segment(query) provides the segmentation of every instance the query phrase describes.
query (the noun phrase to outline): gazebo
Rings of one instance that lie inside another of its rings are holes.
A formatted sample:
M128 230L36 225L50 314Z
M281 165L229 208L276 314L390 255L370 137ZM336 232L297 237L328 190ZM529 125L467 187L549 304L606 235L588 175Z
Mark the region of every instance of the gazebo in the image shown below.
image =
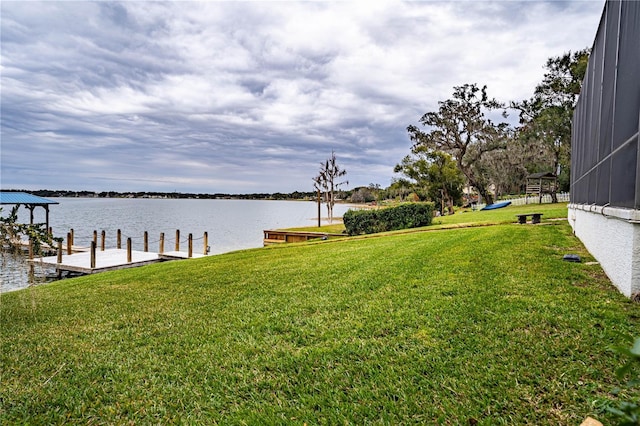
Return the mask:
M540 173L535 173L528 176L527 175L526 194L538 195L540 204L542 201L542 194L551 194L553 201L556 202L557 182L557 176L550 172L542 172Z
M46 229L49 230L49 205L55 204L59 204L58 202L23 192L0 192L0 205L24 205L30 212L30 224L33 224L34 220L34 209L39 206L43 207L46 212Z

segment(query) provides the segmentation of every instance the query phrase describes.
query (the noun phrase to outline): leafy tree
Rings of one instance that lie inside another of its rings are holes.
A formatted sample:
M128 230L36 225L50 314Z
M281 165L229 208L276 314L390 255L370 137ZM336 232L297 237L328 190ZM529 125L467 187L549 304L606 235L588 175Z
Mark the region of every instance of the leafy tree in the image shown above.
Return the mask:
M321 167L318 175L313 180L315 189L324 192L325 203L327 207L329 222L331 223L333 219L333 208L335 204L335 194L339 187L348 183L348 181L339 181L340 178L346 175L347 171L338 166L334 150L332 152L331 157L321 164Z
M549 58L545 66L546 71L541 83L537 85L532 98L518 103L514 101L511 106L519 111L520 117L519 137L533 146L541 146L545 154L544 167L550 169L559 176L559 182L562 190L568 190L570 174L571 128L573 113L578 98L588 62L590 49L584 49L573 53L569 52L561 56Z
M0 251L7 249L14 252L18 252L21 247L21 241L22 237L27 237L31 243L34 255L38 255L42 254L42 249L45 244L53 247L55 242L62 241L61 238L55 238L50 234L44 223L34 224L21 224L17 222L20 204L16 204L12 209L8 216L5 217L1 216L2 208L0 208Z
M518 132L513 132L513 136L508 138L505 149L501 150L497 150L487 154L482 161L486 163L486 167L490 181L494 184L496 196L507 194L519 194L525 190L526 177L532 173L550 170L544 165L548 156L544 147L541 143L524 139Z
M464 177L451 157L446 152L429 150L419 145L412 150L413 155L406 156L394 169L395 173L400 173L414 181L417 187L422 187L426 192L429 199L436 202L441 213L444 214L444 206L448 208L449 215L454 213L453 205L461 200Z
M421 117L420 123L431 130L425 132L412 125L407 128L415 149L422 147L430 150L443 151L451 155L455 161L459 169L465 176L470 184L475 188L488 204L493 203L493 196L489 191L489 178L481 161L487 153L504 148L508 134L508 123L502 123L496 124L484 115L494 110L503 110L502 115L506 118L505 106L494 99L489 99L486 90L486 86L479 88L475 83L454 87L453 98L448 100L439 102L439 108L437 112L428 112Z
M370 188L366 187L360 187L355 190L351 196L351 201L355 203L368 203L376 200L376 195Z
M390 186L386 190L387 198L392 199L398 199L403 202L405 199L412 191L414 184L408 180L403 178L393 178Z

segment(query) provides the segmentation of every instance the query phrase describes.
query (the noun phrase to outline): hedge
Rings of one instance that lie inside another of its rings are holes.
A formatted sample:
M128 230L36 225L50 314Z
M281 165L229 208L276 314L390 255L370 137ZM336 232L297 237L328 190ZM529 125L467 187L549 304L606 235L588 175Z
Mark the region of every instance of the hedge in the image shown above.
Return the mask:
M434 203L426 202L428 203L408 203L393 207L377 210L349 210L343 216L343 221L346 231L350 235L355 235L366 234L419 227L431 225L432 221L434 208Z

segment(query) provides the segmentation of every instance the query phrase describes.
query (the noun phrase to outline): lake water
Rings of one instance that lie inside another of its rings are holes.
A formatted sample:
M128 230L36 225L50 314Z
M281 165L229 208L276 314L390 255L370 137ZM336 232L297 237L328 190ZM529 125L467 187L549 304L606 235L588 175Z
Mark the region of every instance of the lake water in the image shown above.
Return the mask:
M149 251L158 252L160 233L165 234L165 251L174 250L176 229L180 230L180 249L186 252L188 233L193 235L193 251L199 253L203 252L203 233L207 232L211 255L244 249L261 247L263 243L263 230L292 227L313 226L317 225L317 203L309 201L234 200L90 198L50 198L61 204L50 206L50 223L54 236L65 238L70 229L74 229L74 245L89 246L93 238L94 229L98 232L98 245L102 229L106 234L106 248L115 248L118 228L122 234L122 247L126 248L126 239L131 237L133 250L143 250L143 232L148 231ZM24 288L34 281L29 272L25 259L4 254L1 261L0 292ZM44 276L53 274L55 270L35 265L35 281L42 281ZM45 222L45 210L38 206L34 211L34 223ZM349 209L349 205L337 204L334 208L334 217L340 217ZM18 220L22 223L29 223L29 211L24 207L20 207ZM4 206L2 215L6 216L12 206ZM322 205L322 214L326 216L326 206ZM323 225L328 222L323 216Z

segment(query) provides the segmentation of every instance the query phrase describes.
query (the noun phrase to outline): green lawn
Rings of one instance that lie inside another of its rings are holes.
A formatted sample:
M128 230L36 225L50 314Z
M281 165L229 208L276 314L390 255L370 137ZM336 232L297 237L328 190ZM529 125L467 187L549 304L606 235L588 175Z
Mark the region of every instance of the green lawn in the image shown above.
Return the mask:
M539 204L520 206L509 206L501 209L484 211L480 210L474 211L470 209L459 210L456 214L438 217L435 217L431 226L425 229L431 230L438 229L446 229L459 227L480 226L513 223L517 222L516 214L534 213L543 213L542 220L547 221L551 219L567 219L567 203L558 203L556 204ZM343 223L339 222L329 225L324 225L319 228L316 226L309 227L289 228L290 230L335 233L342 233L345 229Z
M460 211L453 215L434 218L433 225L455 225L478 224L485 225L490 224L517 223L517 214L534 213L543 213L542 220L546 220L560 218L567 219L567 203L558 203L556 204L537 204L518 206L509 206L501 209L482 211L484 210L473 211L468 209Z
M640 305L632 303L613 289L597 264L563 262L562 255L574 252L592 261L565 221L536 226L511 224L271 247L67 280L0 296L0 423L39 424L64 423L101 424L362 424L495 424L578 425L588 414L606 422L611 419L602 409L618 382L613 373L623 360L607 347L624 342L619 334L639 334ZM638 400L639 391L629 391L621 397Z

